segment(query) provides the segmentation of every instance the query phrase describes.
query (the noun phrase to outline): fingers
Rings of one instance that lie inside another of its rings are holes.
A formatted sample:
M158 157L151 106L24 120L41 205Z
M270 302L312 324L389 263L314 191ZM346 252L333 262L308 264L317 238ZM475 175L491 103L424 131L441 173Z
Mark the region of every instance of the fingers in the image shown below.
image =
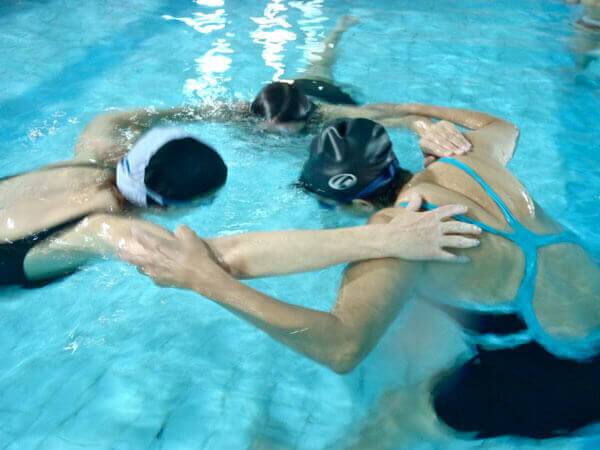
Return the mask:
M447 262L461 263L465 263L470 262L470 258L467 257L462 255L456 255L452 253L448 252L442 250L442 251L439 252L437 256L437 260Z
M415 212L420 210L422 202L422 198L420 194L416 191L412 191L410 195L410 199L409 203L406 208L411 211Z
M124 261L131 264L139 267L140 265L144 263L145 259L141 256L135 253L129 252L131 251L120 250L118 253L119 258Z
M471 248L478 246L481 242L477 239L460 236L450 235L442 237L440 243L442 247L449 248L460 248L464 249Z
M454 144L449 136L426 136L419 141L423 153L434 155L439 157L450 156L464 153L464 151L461 144Z
M428 156L424 158L424 164L423 162L424 167L427 167L434 162L437 161L438 158L434 156Z
M464 214L468 211L468 207L464 205L447 205L437 208L431 212L440 220L446 219L455 216Z
M158 273L151 269L145 266L138 266L137 269L139 273L148 277L152 279L156 285L166 287L172 286L172 284L158 275Z
M454 124L446 121L442 121L438 124L445 130L445 137L453 144L456 149L454 154L461 154L465 153L471 149L471 144Z
M190 228L186 225L180 225L176 228L175 235L177 238L185 240L197 238L197 234Z
M441 121L431 127L423 137L419 143L423 152L427 154L431 154L440 157L464 154L471 149L471 144L454 124L446 121Z
M464 234L477 235L481 234L481 228L475 225L457 221L446 221L441 224L441 229L443 234Z
M148 250L157 249L165 240L136 226L133 226L131 230L133 236L136 241L143 247Z

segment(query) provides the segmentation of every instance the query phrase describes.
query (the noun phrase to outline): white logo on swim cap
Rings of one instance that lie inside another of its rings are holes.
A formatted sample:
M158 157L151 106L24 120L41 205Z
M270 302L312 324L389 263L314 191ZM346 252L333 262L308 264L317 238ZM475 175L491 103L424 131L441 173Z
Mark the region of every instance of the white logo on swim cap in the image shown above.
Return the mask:
M354 186L357 182L357 177L350 173L344 173L333 176L329 179L328 184L332 189L337 190L346 190Z

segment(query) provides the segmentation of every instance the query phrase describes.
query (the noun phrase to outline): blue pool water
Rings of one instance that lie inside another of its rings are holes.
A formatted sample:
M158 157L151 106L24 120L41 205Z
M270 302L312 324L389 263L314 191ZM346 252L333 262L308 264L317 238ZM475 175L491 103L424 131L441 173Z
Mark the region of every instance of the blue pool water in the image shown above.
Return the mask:
M596 257L600 254L598 222L600 171L598 112L600 108L600 62L593 63L584 71L576 71L572 49L574 25L582 11L558 0L372 1L331 1L153 0L88 2L7 0L0 3L0 177L71 157L74 142L85 124L100 112L139 106L161 107L226 98L251 99L267 81L295 73L304 66L308 49L322 38L340 14L351 13L362 20L343 37L334 74L362 102L426 102L483 110L516 122L521 130L520 144L510 167L547 211L578 232ZM457 330L437 313L413 304L367 360L353 373L342 378L287 349L207 300L185 292L158 288L130 267L114 262L102 262L41 290L1 289L0 302L0 449L138 448L283 449L343 448L355 442L383 392L422 380L452 359L462 346ZM286 228L315 228L355 224L361 221L319 209L315 202L289 186L299 172L310 137L273 137L232 125L196 124L187 126L220 150L230 169L228 184L212 207L147 217L170 228L184 221L204 236ZM327 310L333 303L342 268L335 268L311 274L253 281L249 284L287 302ZM415 137L396 131L390 133L397 152L411 170L420 168ZM425 437L408 435L402 444L382 427L378 442L382 448L432 448ZM533 444L505 438L484 443L455 440L453 448L528 448ZM592 435L543 443L548 448L594 448L600 438ZM418 347L410 339L411 323L421 323ZM418 364L405 364L410 354Z

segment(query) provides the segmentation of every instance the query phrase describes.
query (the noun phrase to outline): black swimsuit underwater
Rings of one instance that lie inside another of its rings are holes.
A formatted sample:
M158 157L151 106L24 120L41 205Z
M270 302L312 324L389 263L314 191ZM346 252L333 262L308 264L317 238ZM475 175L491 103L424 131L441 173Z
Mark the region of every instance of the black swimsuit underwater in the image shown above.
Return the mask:
M24 238L8 243L0 244L0 286L5 285L21 285L27 288L41 287L60 277L55 277L39 280L29 280L24 271L24 260L30 250L36 245L53 235L64 229L77 223L82 218L78 218L70 221L40 232L35 233Z
M300 88L307 96L332 104L349 105L357 105L358 103L349 95L345 93L338 87L331 83L325 81L308 79L297 79L292 83Z
M457 431L471 432L481 438L505 435L516 435L534 438L549 438L567 433L600 421L600 390L596 385L600 380L599 336L595 335L584 339L558 340L544 331L536 317L532 304L537 273L537 248L567 242L578 243L576 238L570 231L556 235L539 235L530 231L518 222L494 191L469 167L455 159L443 158L438 161L451 164L463 170L482 186L500 208L513 232L503 232L464 216L456 216L457 220L476 224L486 231L505 237L520 246L526 257L525 273L516 298L512 302L487 306L460 301L437 306L457 320L476 350L476 355L464 364L454 368L437 380L433 388L433 406L439 418ZM435 205L425 204L424 209L435 209Z

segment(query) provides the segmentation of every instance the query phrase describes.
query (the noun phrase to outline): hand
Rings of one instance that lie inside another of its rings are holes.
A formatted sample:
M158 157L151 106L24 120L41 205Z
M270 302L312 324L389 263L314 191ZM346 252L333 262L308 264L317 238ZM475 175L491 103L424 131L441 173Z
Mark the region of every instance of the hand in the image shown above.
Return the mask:
M418 212L422 203L422 196L413 190L411 199L406 208L394 208L394 218L386 225L387 231L386 244L392 254L390 256L408 260L434 260L454 262L468 262L469 258L462 256L458 256L444 250L443 248L471 248L479 245L479 240L472 237L461 236L463 235L478 236L482 229L474 225L448 219L456 215L467 213L467 207L462 205L447 205L428 212Z
M226 273L219 264L214 254L205 242L200 238L187 226L178 226L173 238L160 237L150 232L135 227L132 232L135 243L135 250L119 255L122 259L137 266L139 272L152 278L157 285L177 287L188 289L201 288L208 292L211 286Z
M424 165L426 167L437 160L439 158L457 155L461 155L471 150L471 144L457 128L454 124L444 120L442 120L430 126L422 137L419 143L425 158Z

